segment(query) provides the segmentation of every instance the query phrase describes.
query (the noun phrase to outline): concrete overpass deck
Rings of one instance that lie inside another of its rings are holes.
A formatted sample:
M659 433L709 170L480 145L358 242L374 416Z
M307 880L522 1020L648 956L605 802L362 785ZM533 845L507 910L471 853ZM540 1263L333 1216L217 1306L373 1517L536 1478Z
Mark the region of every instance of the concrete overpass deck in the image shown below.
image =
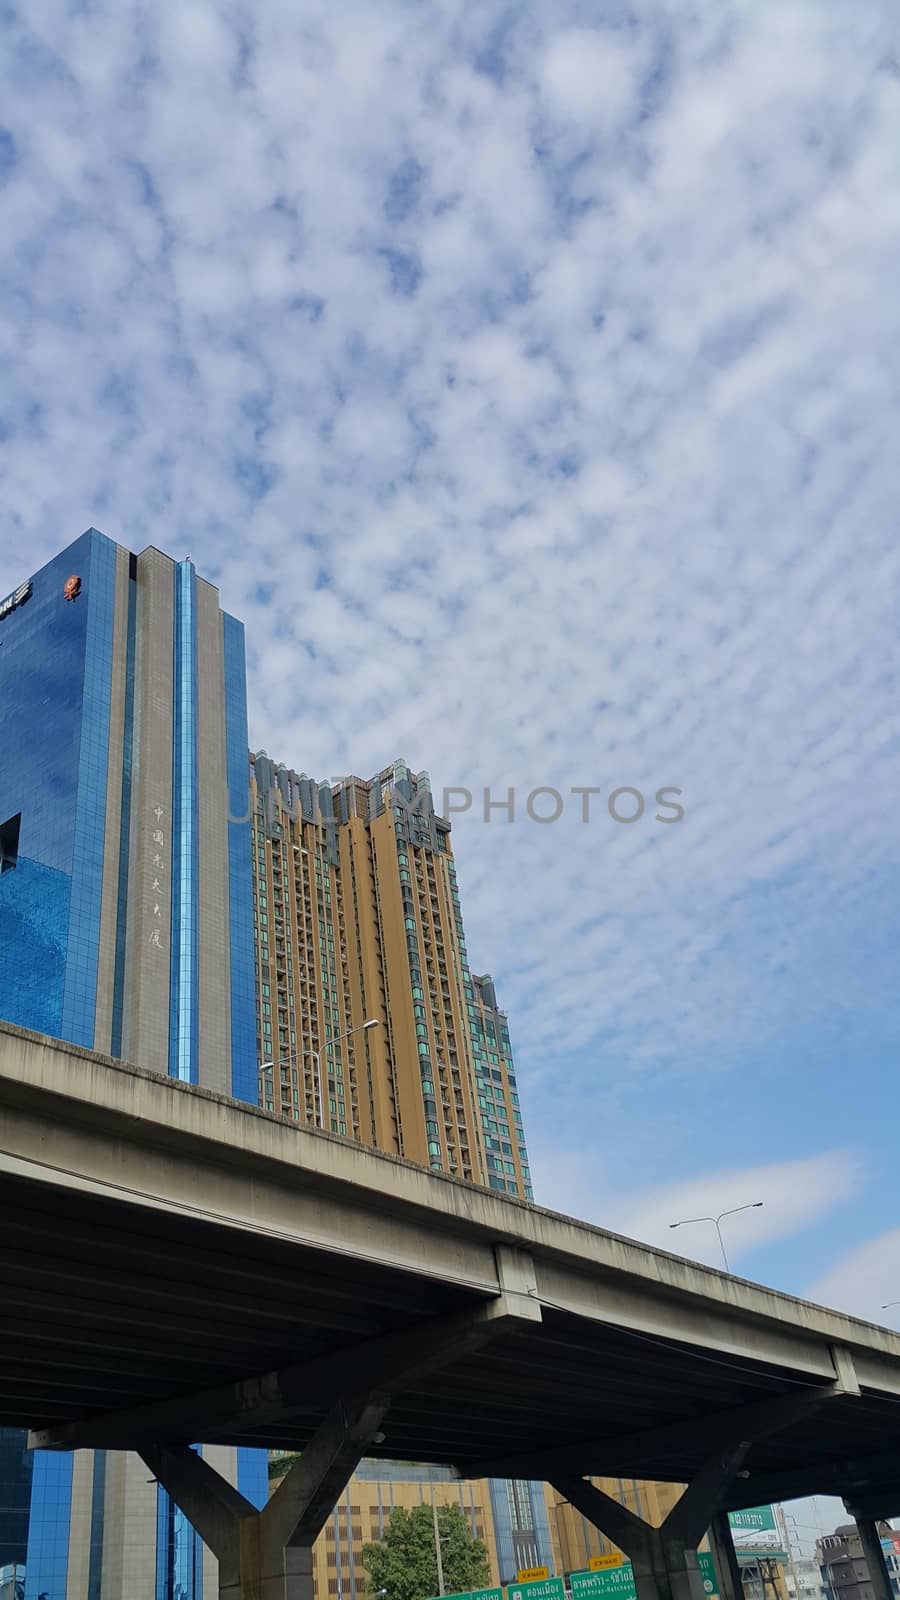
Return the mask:
M392 1388L390 1408L366 1454L452 1464L462 1472L557 1479L590 1473L687 1482L734 1432L751 1446L724 1499L730 1508L814 1491L891 1493L900 1480L900 1338L895 1333L699 1266L586 1224L434 1174L191 1087L0 1024L0 1423L30 1427L41 1445L128 1447L198 1440L296 1448L310 1442L340 1392L369 1383Z

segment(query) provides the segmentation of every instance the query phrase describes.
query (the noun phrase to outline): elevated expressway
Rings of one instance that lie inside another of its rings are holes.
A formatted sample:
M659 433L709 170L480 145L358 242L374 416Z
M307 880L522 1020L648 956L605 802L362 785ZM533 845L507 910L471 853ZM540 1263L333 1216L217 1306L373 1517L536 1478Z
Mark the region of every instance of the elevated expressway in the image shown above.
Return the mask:
M195 1088L0 1024L0 1424L27 1427L36 1449L137 1449L219 1558L222 1600L309 1600L312 1543L361 1456L448 1463L464 1476L498 1475L548 1480L633 1558L640 1600L694 1600L702 1593L695 1548L710 1529L724 1600L741 1600L726 1514L731 1509L820 1492L840 1494L857 1517L875 1568L876 1600L885 1600L874 1519L900 1511L900 1336L886 1330L705 1268L571 1219L427 1171ZM304 1455L261 1514L187 1448L197 1441L301 1449ZM652 1529L589 1484L590 1475L674 1481L688 1486L663 1529Z

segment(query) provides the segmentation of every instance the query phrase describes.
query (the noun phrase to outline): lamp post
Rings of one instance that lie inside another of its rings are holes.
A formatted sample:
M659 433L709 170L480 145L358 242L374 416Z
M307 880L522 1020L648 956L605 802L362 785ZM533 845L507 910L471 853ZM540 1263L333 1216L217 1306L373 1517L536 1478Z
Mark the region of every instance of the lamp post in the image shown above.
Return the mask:
M270 1071L274 1072L275 1067L309 1056L316 1061L316 1084L318 1104L318 1113L317 1124L321 1129L325 1127L323 1088L321 1066L321 1050L310 1049L294 1053L280 1060L262 1063L258 1069L260 1073ZM327 1040L322 1048L327 1052L330 1046L361 1032L369 1030L379 1025L381 1019L369 1019L365 1023Z
M442 1543L448 1536L442 1535L439 1530L438 1509L434 1494L434 1484L431 1488L431 1500L436 1560L438 1588L438 1596L442 1597L446 1594L443 1561Z
M751 1209L761 1208L765 1202L760 1201L727 1210L715 1216L707 1216L690 1219L683 1219L669 1224L670 1230L682 1226L705 1222L711 1223L716 1230L726 1272L730 1273L730 1268L720 1225L723 1218Z
M785 1513L783 1506L779 1505L774 1507L776 1524L780 1524L780 1528L787 1555L793 1585L795 1600L801 1600L799 1581L793 1553L793 1546L788 1526L789 1521L794 1524L794 1531L802 1547L799 1531L799 1526L794 1515Z
M294 1053L280 1060L261 1064L258 1070L265 1073L273 1072L276 1066L281 1066L310 1057L316 1062L316 1079L314 1112L315 1126L324 1127L324 1111L322 1099L322 1083L321 1078L320 1055L319 1051L309 1049ZM274 1076L273 1078L273 1101L274 1099Z
M439 1596L444 1596L445 1592L443 1565L441 1546L441 1537L439 1531L438 1515L437 1506L432 1493L432 1507L435 1545Z

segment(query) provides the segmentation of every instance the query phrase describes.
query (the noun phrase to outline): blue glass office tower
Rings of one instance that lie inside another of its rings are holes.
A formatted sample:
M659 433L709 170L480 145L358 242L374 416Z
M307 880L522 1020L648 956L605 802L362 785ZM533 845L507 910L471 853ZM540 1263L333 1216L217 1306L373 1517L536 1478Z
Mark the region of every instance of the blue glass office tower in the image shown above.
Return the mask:
M190 560L177 563L154 548L136 556L92 529L30 579L10 574L17 587L0 593L0 1017L256 1103L255 987L248 791L248 747L243 628L219 609L217 590L198 577ZM211 1560L135 1456L84 1453L35 1456L26 1555L26 1600L201 1600L217 1591ZM265 1456L216 1450L209 1455L255 1501L265 1498ZM0 1566L5 1558L0 1519Z

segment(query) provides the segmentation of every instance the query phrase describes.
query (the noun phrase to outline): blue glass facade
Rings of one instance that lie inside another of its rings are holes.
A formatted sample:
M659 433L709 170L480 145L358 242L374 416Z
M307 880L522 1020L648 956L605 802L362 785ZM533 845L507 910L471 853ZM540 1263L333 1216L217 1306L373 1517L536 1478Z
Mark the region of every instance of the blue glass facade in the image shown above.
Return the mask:
M258 1509L262 1509L268 1501L268 1457L266 1451L258 1449L239 1448L237 1452L238 1464L238 1490L248 1501Z
M16 863L0 874L0 1017L90 1047L93 1043L105 818L114 599L112 576L116 546L92 529L33 578L31 595L0 622L0 827L21 816ZM82 578L83 594L67 602L63 588L71 574Z
M199 933L198 920L199 886L198 826L197 667L195 577L193 566L187 560L175 568L175 638L172 829L172 905L170 1041L169 1074L191 1084L198 1081L199 1023Z
M157 1517L156 1600L198 1600L202 1592L202 1549L200 1540L187 1520L174 1504L167 1492L160 1486L158 1490Z
M72 882L61 1036L86 1047L93 1046L94 1039L105 835L115 603L116 547L99 533L90 537L90 551L80 599L62 602L66 609L85 609L85 644L74 829Z
M64 1600L66 1590L72 1481L72 1455L37 1451L34 1461L32 1497L26 1563L25 1600L39 1600L45 1594L48 1600Z
M116 545L92 529L33 577L30 595L0 622L0 826L19 817L16 855L0 876L0 1015L10 1021L90 1047L94 1041L104 843L115 594ZM27 1541L27 1597L65 1592L72 1458L68 1454L34 1459ZM65 583L71 576L81 579L81 594L67 600Z
M111 540L91 529L18 591L15 605L0 608L0 1018L82 1045L121 1052L124 1039L140 1060L142 1034L129 1019L126 976L161 937L169 914L168 1021L158 1069L197 1083L202 1015L199 952L203 930L200 888L198 719L204 717L204 690L224 668L225 727L204 724L204 738L223 740L228 789L227 859L232 1092L256 1103L256 1016L249 808L249 768L243 627L222 616L222 653L198 648L198 583L191 563L169 563L156 552L129 558ZM0 1551L26 1563L26 1600L65 1600L72 1493L72 1456L25 1452L23 1434L1 1438L0 1467L12 1461L20 1504L16 1527L0 1518ZM159 1492L155 1600L200 1600L202 1546L182 1514ZM141 919L150 823L141 787L150 772L154 805L169 801L168 856L172 871L149 928ZM150 703L158 732L159 681L148 698L143 676L170 653L173 687L170 725L163 724L163 745L171 729L171 794L166 759L149 761L140 721ZM102 1451L94 1457L88 1549L88 1600L102 1600L108 1462ZM264 1505L268 1489L266 1452L238 1452L238 1486L256 1505ZM118 848L118 877L103 898L107 851ZM108 828L107 797L120 784L121 818ZM110 772L111 747L122 770ZM136 1593L128 1600L151 1600L151 1593ZM30 1514L23 1515L31 1481Z
M517 1572L523 1568L547 1565L553 1571L553 1553L543 1483L518 1480L494 1480L488 1480L494 1523L500 1580L504 1584L512 1582Z
M25 1436L20 1429L0 1428L0 1569L24 1565L26 1559L29 1510L34 1457L27 1449Z

